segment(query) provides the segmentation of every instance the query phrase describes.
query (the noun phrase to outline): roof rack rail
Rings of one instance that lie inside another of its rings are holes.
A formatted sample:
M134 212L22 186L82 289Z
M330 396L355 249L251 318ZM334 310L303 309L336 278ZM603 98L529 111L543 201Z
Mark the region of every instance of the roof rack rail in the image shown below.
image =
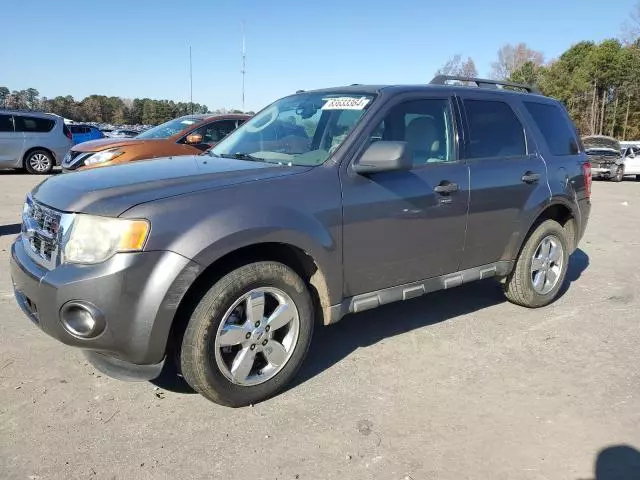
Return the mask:
M480 88L491 88L495 89L499 86L504 87L509 87L521 89L529 93L540 94L540 91L535 87L530 85L511 82L506 81L485 79L471 77L444 75L437 75L431 80L430 84L439 85L444 85L449 81L460 81L474 83Z

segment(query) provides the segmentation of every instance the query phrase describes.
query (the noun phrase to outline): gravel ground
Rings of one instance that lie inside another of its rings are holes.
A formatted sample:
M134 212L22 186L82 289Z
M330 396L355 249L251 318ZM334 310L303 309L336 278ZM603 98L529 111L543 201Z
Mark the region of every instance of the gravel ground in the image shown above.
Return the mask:
M297 383L278 397L250 408L232 409L217 406L175 384L159 388L150 383L123 383L103 376L86 363L82 354L45 336L24 317L14 302L8 267L9 246L19 227L19 214L25 193L41 179L24 175L0 173L0 261L0 478L25 479L73 478L94 479L174 478L275 479L640 479L640 314L639 232L640 218L640 182L595 182L590 226L579 250L572 257L567 290L556 303L541 310L528 310L506 303L496 282L486 281L345 318L340 324L319 330Z

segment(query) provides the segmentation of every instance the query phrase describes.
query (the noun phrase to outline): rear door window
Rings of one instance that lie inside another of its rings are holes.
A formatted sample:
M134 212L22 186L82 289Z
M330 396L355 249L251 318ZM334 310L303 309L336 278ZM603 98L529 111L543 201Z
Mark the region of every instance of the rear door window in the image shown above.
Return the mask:
M465 99L464 104L468 121L470 141L466 157L470 159L481 158L525 156L527 152L524 128L509 104L501 101Z
M0 132L13 132L14 130L12 116L10 115L0 115Z
M552 154L556 156L574 155L578 153L580 149L572 126L568 118L559 106L550 104L526 101L523 104L534 120L545 139Z
M15 116L15 127L16 131L25 132L48 132L52 130L55 124L54 120L43 118L38 117L22 116Z

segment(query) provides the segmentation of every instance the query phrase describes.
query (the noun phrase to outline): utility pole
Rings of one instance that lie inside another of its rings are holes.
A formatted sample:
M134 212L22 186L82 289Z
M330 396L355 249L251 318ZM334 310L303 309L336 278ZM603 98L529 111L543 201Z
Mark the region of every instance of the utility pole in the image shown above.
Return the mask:
M242 78L242 112L245 113L245 84L246 62L246 54L245 31L245 24L242 20L242 66L241 70Z
M622 141L626 140L626 135L628 122L630 106L631 95L627 92L628 99L627 103L627 107L626 111L625 120L623 131L623 136Z
M189 63L190 85L190 111L192 115L193 113L193 90L192 63L192 49L190 45L189 47Z

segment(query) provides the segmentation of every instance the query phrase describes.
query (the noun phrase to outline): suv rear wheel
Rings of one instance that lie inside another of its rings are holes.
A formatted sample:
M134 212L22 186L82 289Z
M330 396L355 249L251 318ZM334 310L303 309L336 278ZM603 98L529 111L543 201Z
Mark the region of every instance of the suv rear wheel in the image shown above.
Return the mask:
M25 159L24 164L25 169L31 174L48 174L52 171L54 164L53 156L45 150L38 149L29 152Z
M258 262L238 268L219 280L202 298L191 316L183 339L180 357L181 370L186 381L197 391L210 400L219 404L236 407L252 404L278 393L295 375L308 351L313 331L313 310L311 298L303 280L290 267L274 262Z
M506 280L505 285L505 294L508 300L516 304L531 308L542 307L552 302L557 296L564 282L566 276L569 259L569 249L566 230L557 222L553 220L545 220L531 234L522 248L513 270Z

